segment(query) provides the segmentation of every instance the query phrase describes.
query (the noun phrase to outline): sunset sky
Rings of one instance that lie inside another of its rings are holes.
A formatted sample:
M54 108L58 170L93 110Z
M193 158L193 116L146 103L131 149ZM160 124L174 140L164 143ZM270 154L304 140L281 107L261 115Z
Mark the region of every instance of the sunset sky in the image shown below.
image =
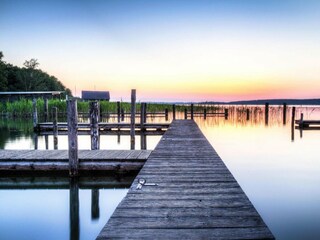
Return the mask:
M130 88L137 88L137 100L156 101L224 101L275 98L320 98L320 0L198 0L190 1L158 0L131 1L111 0L80 0L76 1L58 0L51 1L37 0L0 0L0 50L4 55L4 61L21 67L26 59L37 58L42 70L55 76L78 96L81 96L81 90L110 90L111 100L130 99Z

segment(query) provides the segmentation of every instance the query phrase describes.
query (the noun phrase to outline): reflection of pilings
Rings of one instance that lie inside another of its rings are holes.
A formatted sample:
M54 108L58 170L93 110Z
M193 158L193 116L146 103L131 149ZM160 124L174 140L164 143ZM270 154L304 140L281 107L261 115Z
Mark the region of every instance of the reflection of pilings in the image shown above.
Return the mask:
M268 125L269 119L269 103L265 103L265 125Z
M140 136L141 150L146 150L147 148L147 142L146 138L147 138L145 133L143 132L141 132Z
M99 207L99 189L92 189L91 194L91 218L94 219L99 219L100 214Z
M45 149L48 150L49 148L48 135L45 135Z
M136 105L135 107L136 99L136 91L137 90L133 89L131 91L131 111L130 128L131 148L129 149L134 150L135 148L135 119Z
M100 146L99 141L99 125L98 127L99 119L99 103L96 101L92 102L90 102L90 127L91 145L91 150L98 150Z
M38 136L35 132L33 135L34 149L37 150L38 148Z
M292 111L291 122L291 140L294 141L294 133L295 119L295 114L296 108L294 107L292 107Z
M70 187L69 200L70 210L70 240L77 240L79 239L80 229L79 208L79 190L78 179L76 178L70 178Z
M58 128L57 124L58 118L57 107L53 107L53 143L55 151L57 148L58 150Z
M120 143L121 141L121 136L119 131L117 134L117 143L121 144Z
M283 125L287 124L286 123L287 117L287 104L285 103L283 103Z
M177 119L176 118L176 108L175 104L172 105L173 115L173 120Z

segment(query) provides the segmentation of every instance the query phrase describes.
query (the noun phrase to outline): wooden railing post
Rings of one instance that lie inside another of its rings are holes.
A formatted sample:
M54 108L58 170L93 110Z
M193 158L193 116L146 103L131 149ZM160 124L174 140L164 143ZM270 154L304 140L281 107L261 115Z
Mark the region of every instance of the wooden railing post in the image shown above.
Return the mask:
M91 150L98 150L100 146L99 141L99 125L98 127L99 119L99 103L96 101L92 102L90 102L90 126L91 144Z
M57 127L58 118L57 107L53 107L52 109L53 113L53 145L55 150L58 149L58 125Z
M69 174L71 177L78 176L79 159L78 158L78 139L77 132L78 122L77 105L77 101L73 99L67 101L67 109L68 129L68 137L69 147L68 151L69 155Z
M131 111L130 128L131 146L131 150L134 150L135 148L135 122L136 102L136 91L137 90L133 89L131 91Z
M175 104L172 105L173 115L173 120L177 119L176 118L176 108Z

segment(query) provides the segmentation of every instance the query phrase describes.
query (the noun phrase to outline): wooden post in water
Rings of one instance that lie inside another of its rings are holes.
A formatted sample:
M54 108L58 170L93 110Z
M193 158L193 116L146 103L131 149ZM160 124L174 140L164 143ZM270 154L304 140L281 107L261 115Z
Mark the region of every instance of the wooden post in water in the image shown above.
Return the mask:
M304 125L303 120L303 113L301 113L299 126L300 132L300 138L304 137L303 136L303 129Z
M120 101L117 101L117 121L119 124L120 120Z
M208 118L207 117L207 110L208 109L204 108L204 119Z
M33 133L34 148L36 151L38 148L38 134L37 133Z
M130 128L131 146L131 150L134 150L135 148L135 119L136 105L135 107L136 99L136 91L137 90L133 89L131 91L131 111Z
M44 122L47 122L49 118L48 103L48 99L46 98L44 98Z
M250 113L249 109L246 109L246 120L249 121L250 117Z
M37 106L37 102L36 98L33 98L33 127L36 132L37 130L38 119Z
M52 109L53 113L53 143L55 151L57 148L58 150L58 125L57 127L58 118L57 107L53 107Z
M175 104L172 105L173 115L173 120L177 119L176 118L176 108Z
M148 122L147 121L147 103L144 103L144 123Z
M191 104L191 119L194 119L194 104Z
M78 122L77 105L77 101L74 99L67 101L67 109L68 129L68 138L69 146L68 150L69 156L69 174L71 177L78 176L79 159L78 158L78 145L77 128Z
M49 148L49 146L48 135L45 135L45 147L47 151Z
M166 107L165 112L165 120L168 121L168 109Z
M294 107L292 107L292 111L291 122L291 140L294 141L294 135L295 121L295 114L296 108Z
M145 107L146 106L145 103L141 103L140 106L140 124L141 132L145 131L145 127L144 126L146 117L145 119L145 112L146 114Z
M92 189L91 192L91 218L94 219L99 219L100 214L99 207L99 189Z
M125 116L124 115L124 109L121 109L121 121L124 121Z
M268 125L269 119L269 103L265 103L265 125Z
M70 185L69 200L70 220L70 240L79 240L80 230L79 208L79 188L78 179L76 178L70 178Z
M283 125L286 125L287 117L287 104L285 103L283 103Z
M184 111L184 118L187 119L187 114L188 116L187 112L187 108L185 108Z
M147 145L146 136L145 132L141 131L140 134L140 144L141 150L145 150L147 149Z
M224 109L225 113L225 120L229 119L228 118L228 109L226 108Z
M99 102L95 101L94 102L90 102L90 127L91 145L91 150L98 150L100 146L99 141L99 125L98 127L99 119Z

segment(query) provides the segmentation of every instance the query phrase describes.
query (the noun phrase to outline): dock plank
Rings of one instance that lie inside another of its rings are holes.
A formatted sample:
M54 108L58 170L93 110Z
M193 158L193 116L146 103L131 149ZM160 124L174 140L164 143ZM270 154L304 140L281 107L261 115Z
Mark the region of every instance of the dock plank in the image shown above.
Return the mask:
M111 239L115 238L134 239L275 239L256 210L235 179L195 123L191 120L176 120L171 125L147 160L140 172L132 184L126 196L120 203L111 217L96 239ZM141 190L137 189L139 179L145 179L147 184L157 184L153 186L144 185Z

